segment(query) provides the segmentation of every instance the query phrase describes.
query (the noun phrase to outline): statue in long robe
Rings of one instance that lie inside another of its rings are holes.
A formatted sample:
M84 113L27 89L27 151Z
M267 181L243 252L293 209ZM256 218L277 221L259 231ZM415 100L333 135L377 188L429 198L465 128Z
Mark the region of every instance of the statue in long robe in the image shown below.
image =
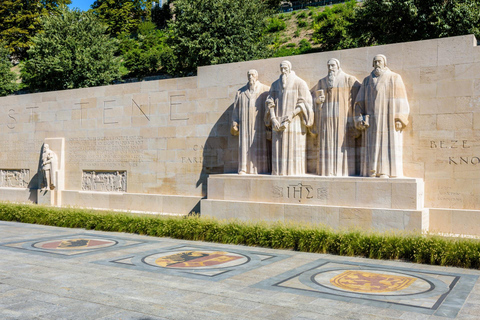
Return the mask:
M307 164L306 145L308 128L312 127L314 119L314 114L312 106L312 97L305 81L296 76L294 71L291 70L291 63L288 61L283 61L280 66L281 74L280 78L272 84L266 103L267 107L267 114L266 118L270 119L272 128L272 175L305 175Z
M391 71L387 66L387 58L383 55L376 55L373 63L374 69L370 75L364 79L355 101L355 125L358 129L363 131L361 153L361 176L379 177L383 178L403 176L403 168L402 151L403 143L402 132L408 124L409 106L405 86L401 76Z
M51 190L55 189L56 185L56 171L58 170L57 165L58 161L57 160L57 155L50 149L48 144L44 144L43 148L42 159L42 163L41 163L43 174L44 189Z
M247 74L248 80L248 84L238 90L235 98L232 119L231 134L239 136L238 169L238 174L256 174L269 173L271 169L270 151L271 147L269 141L267 141L267 128L264 120L265 116L265 102L270 88L258 81L258 72L255 70L249 70Z
M311 90L313 99L317 107L315 110L315 132L316 130L319 149L317 165L317 174L323 176L351 176L355 175L355 139L358 131L355 129L353 119L353 107L360 84L356 78L343 72L337 59L330 59L327 64L329 73L327 77L320 79L316 86Z

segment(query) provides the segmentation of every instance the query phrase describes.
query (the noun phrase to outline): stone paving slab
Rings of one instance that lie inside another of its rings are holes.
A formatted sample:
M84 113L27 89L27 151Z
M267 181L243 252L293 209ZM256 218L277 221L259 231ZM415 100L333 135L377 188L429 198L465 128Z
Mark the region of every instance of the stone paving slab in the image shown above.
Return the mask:
M128 320L203 319L407 319L478 319L480 314L480 272L476 270L431 266L400 262L375 260L261 248L149 237L137 235L62 228L7 222L0 222L0 319L123 319Z

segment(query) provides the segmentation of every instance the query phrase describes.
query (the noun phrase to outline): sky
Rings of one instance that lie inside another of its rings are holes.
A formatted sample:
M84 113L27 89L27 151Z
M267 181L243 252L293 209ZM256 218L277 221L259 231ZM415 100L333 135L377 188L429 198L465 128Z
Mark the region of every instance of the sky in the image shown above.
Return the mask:
M93 4L95 0L71 0L72 3L68 6L71 8L78 8L82 10L82 11L86 11L89 9L90 9L91 4Z

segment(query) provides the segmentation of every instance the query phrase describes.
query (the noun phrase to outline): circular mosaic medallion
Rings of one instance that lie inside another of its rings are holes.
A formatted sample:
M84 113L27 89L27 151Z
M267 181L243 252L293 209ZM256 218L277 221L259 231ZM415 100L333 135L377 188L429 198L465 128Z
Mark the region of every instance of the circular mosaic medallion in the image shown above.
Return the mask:
M52 240L40 242L33 244L33 247L41 249L60 250L73 250L96 249L108 247L113 246L117 244L117 242L112 240L98 239L76 238L78 239L68 239Z
M426 280L421 278L396 272L392 272L383 270L348 270L342 269L340 270L334 270L318 273L312 276L313 282L325 287L346 292L376 295L406 295L423 293L431 290L434 288L433 284Z
M147 264L157 267L177 269L193 269L198 270L198 269L221 268L232 267L247 263L250 259L246 256L236 253L220 251L209 251L203 250L201 251L174 251L154 254L144 258L143 261Z

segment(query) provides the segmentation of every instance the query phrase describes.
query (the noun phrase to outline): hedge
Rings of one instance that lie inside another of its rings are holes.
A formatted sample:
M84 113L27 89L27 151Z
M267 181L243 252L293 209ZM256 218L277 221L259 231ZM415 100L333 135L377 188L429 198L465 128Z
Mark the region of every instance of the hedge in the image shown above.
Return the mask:
M279 249L287 249L306 252L365 257L376 259L391 259L436 265L480 269L480 242L474 239L452 238L416 233L374 232L355 230L336 231L323 226L282 223L271 224L259 222L221 221L194 216L184 217L177 217L150 215L140 215L123 212L96 211L84 209L47 207L35 205L0 203L0 220L63 227L132 233L151 236L252 246Z

